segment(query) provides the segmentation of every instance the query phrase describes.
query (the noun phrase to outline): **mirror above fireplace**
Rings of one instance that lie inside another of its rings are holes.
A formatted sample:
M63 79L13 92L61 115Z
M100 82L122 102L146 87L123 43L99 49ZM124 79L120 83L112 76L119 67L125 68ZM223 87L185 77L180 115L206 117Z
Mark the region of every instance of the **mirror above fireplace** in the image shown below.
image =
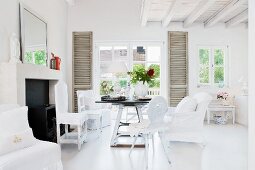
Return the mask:
M21 46L21 54L23 63L27 63L39 65L47 65L47 61L48 57L47 52L47 23L37 14L28 7L22 3L20 3L20 24Z

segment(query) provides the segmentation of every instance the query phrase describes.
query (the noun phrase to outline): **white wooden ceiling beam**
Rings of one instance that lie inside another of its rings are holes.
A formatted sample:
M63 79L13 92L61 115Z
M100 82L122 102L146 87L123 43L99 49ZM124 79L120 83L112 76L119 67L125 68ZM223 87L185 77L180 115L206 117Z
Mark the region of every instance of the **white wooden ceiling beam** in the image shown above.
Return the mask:
M188 27L192 25L201 15L213 5L213 2L214 4L216 0L203 0L199 2L199 3L192 12L185 20L184 23L184 27Z
M74 4L75 6L75 0L66 0L66 1L68 4L73 6Z
M170 6L167 13L166 17L163 19L162 24L164 27L167 27L171 21L177 9L179 9L179 8L181 4L181 0L174 0Z
M143 0L142 6L141 9L141 24L142 26L146 26L146 25L148 21L149 14L150 8L152 1L153 0Z
M226 22L226 27L229 27L237 25L244 21L246 21L248 18L248 9L247 9L241 13L233 18Z
M231 2L222 9L216 14L212 16L209 20L205 22L205 27L210 27L214 25L220 21L222 19L235 10L241 6L245 4L243 3L247 3L247 0L232 0Z

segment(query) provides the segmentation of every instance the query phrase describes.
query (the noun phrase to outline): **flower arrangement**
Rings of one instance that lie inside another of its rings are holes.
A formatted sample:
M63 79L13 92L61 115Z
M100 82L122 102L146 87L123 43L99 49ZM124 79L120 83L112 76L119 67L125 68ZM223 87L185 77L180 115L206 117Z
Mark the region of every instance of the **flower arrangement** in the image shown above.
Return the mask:
M226 92L218 92L217 95L217 99L222 99L226 100L228 98L229 94Z
M108 95L114 91L113 89L113 85L108 81L102 81L100 85L100 93L104 95Z
M155 72L153 68L144 69L146 68L143 66L140 67L137 67L137 68L132 71L134 72L128 72L129 76L130 75L132 85L133 84L135 84L140 81L143 82L144 85L146 81L147 83L153 80L154 76L155 76Z

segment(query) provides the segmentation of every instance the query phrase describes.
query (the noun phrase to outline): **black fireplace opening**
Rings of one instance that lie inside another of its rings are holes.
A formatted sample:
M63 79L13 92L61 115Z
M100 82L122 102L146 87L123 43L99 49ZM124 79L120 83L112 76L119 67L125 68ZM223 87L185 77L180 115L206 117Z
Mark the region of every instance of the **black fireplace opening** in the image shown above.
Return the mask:
M26 79L26 104L28 107L32 107L45 106L49 105L49 80L42 80L30 79Z
M26 79L26 104L28 107L28 118L29 124L33 131L34 136L38 139L41 140L47 141L56 142L56 116L55 105L49 104L49 80L48 80ZM61 134L63 134L64 128L62 125L61 130Z

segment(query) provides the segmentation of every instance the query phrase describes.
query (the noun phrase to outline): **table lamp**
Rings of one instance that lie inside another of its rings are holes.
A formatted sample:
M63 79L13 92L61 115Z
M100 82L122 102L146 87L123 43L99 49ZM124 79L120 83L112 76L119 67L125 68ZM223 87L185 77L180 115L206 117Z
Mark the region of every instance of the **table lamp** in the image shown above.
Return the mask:
M119 78L117 78L116 74L119 73L127 73L128 71L127 64L125 62L119 61L113 61L115 62L111 62L107 69L107 70L108 73L112 73L114 78L114 95L120 95L121 87L119 83Z

